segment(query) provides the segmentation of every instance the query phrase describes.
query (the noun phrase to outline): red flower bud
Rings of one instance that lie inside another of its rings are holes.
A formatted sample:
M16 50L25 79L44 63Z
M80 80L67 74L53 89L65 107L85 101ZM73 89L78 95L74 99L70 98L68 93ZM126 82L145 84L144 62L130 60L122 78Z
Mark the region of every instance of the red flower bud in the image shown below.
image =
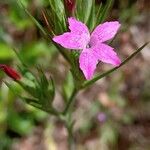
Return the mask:
M6 65L2 64L0 64L0 69L2 69L8 76L14 80L20 80L21 78L21 76L13 69Z
M64 0L65 6L67 8L68 12L73 13L73 12L75 8L75 1L77 0Z

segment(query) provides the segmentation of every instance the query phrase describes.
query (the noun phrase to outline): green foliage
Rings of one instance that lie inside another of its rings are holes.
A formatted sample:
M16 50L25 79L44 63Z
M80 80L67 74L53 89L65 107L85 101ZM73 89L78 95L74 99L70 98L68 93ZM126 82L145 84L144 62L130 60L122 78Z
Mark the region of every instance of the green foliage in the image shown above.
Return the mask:
M43 34L45 37L47 35L45 31L38 21L33 17L31 13L27 10L23 3L19 0L18 1L18 5L22 5L21 6L24 10L29 16L31 19L37 26Z
M18 82L21 86L31 97L20 97L22 98L29 104L42 110L48 111L49 112L53 111L52 104L54 97L55 93L55 89L53 80L50 78L49 80L45 75L41 67L39 67L37 68L38 72L38 77L31 72L26 68L23 69L27 71L25 72L32 75L33 79L28 78L24 80ZM28 80L30 83L30 84L27 82Z
M73 78L71 72L69 72L63 85L63 92L62 93L64 101L67 102L68 98L70 97L72 92L73 92L74 85Z
M18 134L23 135L31 133L31 130L32 132L34 125L33 127L33 123L31 119L30 118L28 119L24 117L21 116L23 115L20 115L15 111L12 109L11 111L11 108L9 108L8 117L9 118L7 122L7 124L12 131L18 133ZM26 117L28 117L27 115Z
M97 17L99 21L98 24L102 23L105 19L106 19L111 7L112 7L113 3L113 0L107 0L105 5L102 9L99 17Z
M1 62L3 60L8 60L13 58L14 56L14 54L11 48L12 47L10 47L2 42L0 42L0 49L1 47L0 52L0 58Z
M108 123L104 126L101 128L101 140L102 144L107 145L109 148L109 146L112 147L116 144L118 136L118 133L116 129L112 123L110 122Z
M59 33L64 31L65 29L66 31L66 18L64 6L62 1L61 0L57 0L53 1L54 0L49 0L50 10L51 10L50 12L52 15L51 21L53 21L53 24L55 28L54 31L54 33L58 34L58 30L59 32Z
M26 43L28 44L23 45L21 51L19 51L19 54L20 56L27 65L36 65L37 63L41 63L40 60L40 59L44 59L43 58L48 61L49 60L51 60L56 51L54 47L49 44L47 44L44 40L41 40L37 41L33 41L30 43ZM42 65L45 65L43 62Z

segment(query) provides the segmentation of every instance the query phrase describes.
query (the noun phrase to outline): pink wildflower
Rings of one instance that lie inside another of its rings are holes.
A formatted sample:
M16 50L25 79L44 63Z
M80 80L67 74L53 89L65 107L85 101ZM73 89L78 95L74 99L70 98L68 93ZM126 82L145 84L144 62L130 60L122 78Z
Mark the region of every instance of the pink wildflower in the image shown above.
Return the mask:
M81 69L86 79L88 80L92 78L97 65L99 61L100 61L111 64L115 66L119 66L121 62L119 58L116 53L116 52L113 51L113 48L103 43L104 42L114 37L118 30L120 26L119 22L117 21L110 22L106 22L97 26L94 31L90 34L88 29L86 25L79 21L78 21L74 18L68 18L70 32L67 32L61 35L55 36L52 40L59 44L65 48L72 49L82 49L82 51L79 58L80 69Z
M97 117L98 121L101 122L105 122L107 119L107 117L105 113L101 112L100 112Z
M2 64L0 64L0 69L1 69L10 77L14 80L20 80L21 78L21 76L13 69L6 65Z

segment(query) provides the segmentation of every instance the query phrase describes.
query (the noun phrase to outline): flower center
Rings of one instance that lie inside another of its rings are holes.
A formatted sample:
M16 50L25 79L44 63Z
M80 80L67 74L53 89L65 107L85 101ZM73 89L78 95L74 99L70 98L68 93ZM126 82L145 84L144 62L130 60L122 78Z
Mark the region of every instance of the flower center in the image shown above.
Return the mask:
M86 46L87 50L89 48L91 48L91 46L89 42Z

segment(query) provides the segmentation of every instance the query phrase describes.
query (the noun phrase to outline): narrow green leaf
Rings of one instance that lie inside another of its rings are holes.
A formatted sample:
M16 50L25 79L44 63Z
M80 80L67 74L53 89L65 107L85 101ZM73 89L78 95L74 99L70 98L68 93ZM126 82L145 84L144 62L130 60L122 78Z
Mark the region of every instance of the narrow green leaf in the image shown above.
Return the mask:
M89 28L91 32L93 30L95 26L95 20L96 22L95 18L95 14L96 16L95 11L95 0L93 0L91 12L88 20L87 25Z
M36 88L31 86L30 83L33 81L26 80L26 82L18 81L18 84L28 93L32 96L36 98L38 98L37 95L37 93ZM28 82L27 83L27 81L28 81ZM32 84L33 84L33 83L32 82ZM30 86L29 87L29 85L30 85ZM35 86L35 85L34 84L34 86Z
M33 103L37 105L37 106L41 106L40 105L38 101L38 99L29 98L25 97L21 97L26 103L31 104L32 103L33 105Z
M88 0L83 0L83 5L81 6L84 6L84 14L83 12L84 16L84 23L87 23L89 19L92 9L93 5L94 5L94 1L92 0L90 0L86 1Z
M52 15L57 19L51 20L54 21L55 25L55 27L58 27L62 29L62 31L66 30L66 20L65 9L62 1L58 0L53 1L55 0L49 0L49 2L51 9L51 11ZM57 32L58 34L58 31Z
M23 59L20 55L18 51L14 48L13 49L13 50L19 60L22 65L22 66L26 67L26 65Z
M102 12L101 12L98 20L98 24L102 23L106 18L109 12L111 7L112 7L113 3L113 0L107 0L106 4L103 9Z
M22 7L27 14L36 25L45 36L49 36L48 35L45 31L43 27L41 25L32 15L26 8L23 3L19 0L17 0L18 4Z
M20 96L15 90L8 82L4 81L3 81L6 85L12 92L13 94L18 96L19 98Z
M46 90L49 84L47 79L45 75L43 69L42 71L42 66L37 66L37 68L39 75L39 80L40 88L41 86L42 90Z
M30 98L24 97L18 94L15 90L9 83L5 82L5 83L10 90L15 94L13 95L17 95L20 99L23 99L26 103L30 104L34 104L38 106L36 107L40 107L40 105L38 101L38 99Z
M50 108L52 103L54 99L55 93L55 88L53 80L50 77L50 80L48 80L43 71L41 66L39 67L37 67L39 73L38 77L39 75L39 79L37 80L37 84L38 83L36 87L37 97L39 99L40 103L41 104L43 108L48 109Z
M83 0L76 0L76 9L75 14L76 18L80 20L80 21L84 21L84 20L83 17L84 19L83 14L84 16L83 9L85 9L81 6L83 6Z
M47 89L48 95L47 93L48 97L48 98L50 102L50 104L53 102L55 94L55 86L54 82L52 78L50 78L49 82L48 91Z
M96 16L95 26L97 26L99 24L99 20L101 13L102 9L101 11L102 7L102 3L100 3L100 4L97 11Z
M149 42L146 43L142 46L139 48L132 54L121 63L120 66L116 67L113 68L101 74L96 76L92 79L88 81L85 81L82 87L83 88L84 88L91 85L100 79L108 75L116 70L117 70L125 64L130 60L142 50Z

